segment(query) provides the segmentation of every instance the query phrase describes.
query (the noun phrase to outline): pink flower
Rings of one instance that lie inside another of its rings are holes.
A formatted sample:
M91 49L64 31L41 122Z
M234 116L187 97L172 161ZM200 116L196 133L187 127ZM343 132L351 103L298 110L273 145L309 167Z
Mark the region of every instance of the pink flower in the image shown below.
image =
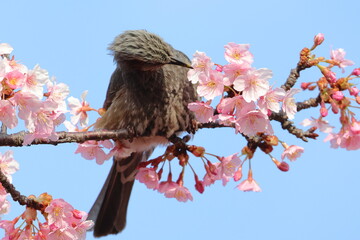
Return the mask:
M324 139L325 143L326 141L330 141L332 149L333 148L337 148L339 147L344 148L347 150L356 150L360 149L360 134L354 134L350 129L350 125L344 125L340 132L336 134L331 133Z
M58 239L65 240L70 240L79 239L77 235L77 233L75 229L71 227L57 228L53 228L53 230L50 226L50 231L48 234L46 239L49 240L60 240Z
M285 94L285 90L281 88L277 88L275 89L269 89L269 90L264 96L259 99L258 104L261 111L265 114L269 113L268 112L268 110L270 110L277 113L280 111L280 103L284 98Z
M232 115L222 114L218 114L211 117L211 121L213 122L217 122L224 125L231 126L234 122L235 124L236 120L234 116Z
M0 121L7 127L11 129L18 125L18 121L14 106L7 100L0 100Z
M47 239L55 239L53 240L62 239L84 239L87 230L88 230L93 226L93 222L89 220L86 220L87 216L87 213L74 209L72 206L62 199L54 199L44 211L48 214L47 219L47 225L41 225L41 231L46 233Z
M360 76L360 68L357 68L353 70L351 74L352 75L356 76Z
M227 157L222 157L220 160L220 164L217 166L221 169L220 171L222 176L223 182L224 187L229 180L229 179L234 177L235 173L240 166L241 164L241 160L238 155L238 152Z
M225 114L234 114L235 111L236 116L240 116L247 113L248 112L256 109L256 106L254 102L248 102L244 100L243 96L239 95L238 95L231 98L222 98L220 102L217 107L217 111L220 113Z
M251 67L251 66L249 63L245 62L246 63L242 64L231 63L223 66L224 76L225 76L223 81L226 86L231 86L236 78L246 73Z
M66 107L66 103L64 101L68 95L69 93L69 88L66 84L62 83L56 83L55 80L54 80L47 82L47 86L48 92L46 95L48 97L48 101L55 103L58 105L65 105Z
M332 94L332 98L335 100L339 101L343 99L344 97L344 93L343 95L342 91L336 91Z
M107 154L106 154L103 149L104 148L105 148L109 149L113 147L113 144L108 140L100 141L90 140L83 143L79 144L77 149L76 149L75 153L81 153L81 156L88 160L96 159L96 163L101 165L102 164L112 156Z
M345 49L339 48L341 49L331 50L330 54L331 58L334 62L335 65L341 68L343 72L345 67L353 65L354 63L353 61L345 59L345 54L347 53L343 50Z
M14 94L14 95L10 100L12 103L18 107L19 112L18 114L21 119L25 120L26 124L26 127L29 129L28 123L32 122L31 115L33 112L37 112L42 106L42 104L38 97L32 93L29 92L19 91Z
M295 100L293 96L297 93L302 91L299 89L292 89L288 91L287 91L285 96L283 100L283 104L282 109L286 114L289 119L294 119L295 115L297 111L297 108Z
M332 130L334 127L329 125L328 122L321 117L317 119L311 117L311 119L304 119L300 124L306 127L308 126L313 127L314 127L318 128L321 132L328 133L332 132Z
M199 83L200 83L197 88L197 92L200 96L204 97L209 100L211 100L217 96L223 95L222 94L224 89L223 78L223 74L215 70L210 70L209 75L209 76L202 74L199 76Z
M352 87L348 89L350 94L350 95L355 96L357 96L360 91L357 87L353 86L355 87Z
M81 103L78 98L70 97L68 99L68 105L70 109L70 111L73 116L71 116L71 120L72 124L76 125L79 121L81 127L86 127L88 123L89 119L87 113L87 111L89 111L93 109L89 107L89 103L85 100L88 91L84 91L81 96Z
M292 146L287 146L283 153L282 152L281 158L284 159L285 157L289 159L290 161L294 161L301 156L301 155L304 151L304 148L294 145L290 145Z
M187 188L183 186L177 185L176 187L169 191L167 191L167 194L165 194L166 197L171 198L175 198L179 201L181 202L185 202L188 200L193 200L193 198L190 192Z
M215 183L215 181L223 179L222 178L222 174L221 169L220 162L214 163L209 162L208 165L205 165L206 173L203 178L203 185L205 186L209 186Z
M225 48L225 59L230 63L241 64L239 65L245 64L247 65L252 63L253 61L253 56L250 52L249 49L250 45L248 44L237 44L231 42L224 46Z
M267 115L266 115L258 110L253 110L243 115L238 117L236 124L236 128L239 132L244 134L248 136L253 136L260 132L262 132L268 134L273 134L273 130Z
M194 112L196 119L201 123L205 123L209 122L211 117L213 116L214 110L209 104L209 102L203 103L205 102L192 102L194 103L189 103L188 106L189 109Z
M237 187L238 189L246 192L249 191L257 192L261 192L261 188L260 187L254 179L253 180L252 174L252 170L250 169L248 174L248 178L241 182Z
M25 121L26 127L29 129L30 133L25 136L24 140L23 145L30 145L35 138L42 139L46 138L50 140L55 141L59 138L55 131L55 127L63 122L65 119L64 115L60 112L57 112L57 107L56 103L52 102L44 101L46 102L42 102L42 107L35 112L31 112L31 114Z
M66 228L69 224L69 222L73 216L72 212L74 209L71 205L62 199L55 199L50 202L50 205L45 208L45 212L48 214L47 219L49 225L54 225L59 228Z
M24 85L25 81L25 75L21 72L18 70L14 70L10 72L8 72L5 76L6 82L9 87L13 89L17 89L22 87Z
M360 122L358 121L353 117L350 125L350 129L351 133L355 135L360 134Z
M149 189L157 189L159 185L159 178L157 173L155 169L153 168L139 168L139 170L136 175L135 179L136 179L140 182L145 184Z
M3 156L0 152L0 169L9 180L11 182L12 179L11 176L13 174L17 171L19 170L19 165L17 161L13 158L13 153L11 150L4 152L4 154Z
M199 81L199 77L201 74L205 74L205 76L209 76L209 73L211 69L214 64L208 56L203 52L196 51L196 52L193 57L192 61L192 65L193 69L190 69L187 76L190 81L194 84L195 84Z
M9 54L13 51L13 49L9 44L5 43L0 43L0 55L4 55Z
M157 189L160 193L164 193L167 198L172 198L173 196L174 188L175 190L178 186L178 184L170 179L169 179L166 181L160 182Z
M49 82L50 81L48 73L45 69L41 69L39 65L35 65L34 69L29 71L23 87L21 92L29 92L35 95L40 99L43 97L43 85Z
M318 34L314 37L314 45L317 46L321 44L322 44L322 43L324 40L324 34L320 33Z
M268 79L272 78L272 74L271 70L267 69L262 69L254 70L256 69L252 69L246 72L246 74L242 75L241 75L235 79L234 84L234 88L238 91L242 92L242 95L247 102L253 101L257 101L260 97L265 95L269 89L269 84Z
M234 174L234 181L239 181L242 177L243 176L242 171L242 166L241 164Z

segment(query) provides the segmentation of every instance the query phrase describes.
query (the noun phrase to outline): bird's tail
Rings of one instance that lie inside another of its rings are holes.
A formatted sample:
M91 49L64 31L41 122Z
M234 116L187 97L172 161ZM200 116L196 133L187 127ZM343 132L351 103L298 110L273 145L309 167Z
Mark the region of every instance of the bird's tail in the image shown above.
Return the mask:
M109 234L116 234L122 231L126 224L126 216L128 204L134 182L138 164L142 161L146 161L152 152L154 150L150 150L145 152L133 152L130 157L122 159L114 158L113 164L105 183L100 193L92 207L89 213L89 218L95 222L94 229L94 236L97 237L105 236Z

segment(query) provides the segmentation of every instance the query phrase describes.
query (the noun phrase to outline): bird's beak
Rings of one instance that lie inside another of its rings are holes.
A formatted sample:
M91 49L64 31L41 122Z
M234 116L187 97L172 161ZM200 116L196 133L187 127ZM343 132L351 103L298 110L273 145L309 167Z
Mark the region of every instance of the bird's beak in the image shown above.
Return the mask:
M171 58L171 60L169 64L177 65L179 66L186 67L192 69L194 68L189 64L185 63L174 58Z

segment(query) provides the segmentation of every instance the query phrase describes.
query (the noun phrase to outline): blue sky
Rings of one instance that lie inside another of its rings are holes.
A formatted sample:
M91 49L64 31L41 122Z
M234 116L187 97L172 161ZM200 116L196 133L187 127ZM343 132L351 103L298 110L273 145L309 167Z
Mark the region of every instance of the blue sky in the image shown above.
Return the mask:
M109 78L114 68L113 61L106 48L116 35L128 29L146 29L160 35L176 48L191 56L197 50L206 52L217 63L224 64L223 46L229 42L250 43L255 58L254 67L265 67L273 70L274 76L270 83L280 87L292 67L296 66L299 51L305 46L310 47L314 35L320 32L325 34L325 42L315 53L328 56L331 48L345 48L348 58L360 64L358 1L262 1L168 1L164 0L142 1L69 1L2 1L0 41L10 43L15 49L16 58L31 68L38 63L59 81L69 84L72 96L79 97L83 90L89 90L88 100L95 109L102 106ZM174 239L275 239L279 240L324 239L330 240L345 239L359 239L360 211L359 169L360 163L358 152L332 149L322 141L325 136L321 134L318 140L304 143L284 132L274 123L276 134L288 143L300 145L306 149L301 158L290 165L290 172L284 173L279 171L265 154L258 152L252 162L254 177L263 189L262 193L243 193L234 188L236 183L230 183L224 188L219 183L205 190L204 194L195 193L191 176L187 182L193 193L194 201L183 204L166 198L138 183L134 187L128 213L127 227L120 235L107 237L103 239ZM11 149L21 168L13 177L13 182L24 195L48 192L55 198L63 198L78 209L86 211L90 209L107 175L111 161L99 166L74 154L77 145L69 144L58 146L37 146ZM240 150L246 144L242 137L234 134L232 130L199 130L192 143L203 146L211 153L227 156ZM301 81L318 80L318 72L310 70L302 74ZM297 114L294 122L298 123L308 116L318 116L317 110ZM12 219L24 210L13 204L11 213L3 219ZM273 154L280 159L280 147ZM160 155L163 149L159 149L153 155ZM10 148L2 147L2 153ZM329 119L336 122L337 116ZM88 239L94 239L89 232Z

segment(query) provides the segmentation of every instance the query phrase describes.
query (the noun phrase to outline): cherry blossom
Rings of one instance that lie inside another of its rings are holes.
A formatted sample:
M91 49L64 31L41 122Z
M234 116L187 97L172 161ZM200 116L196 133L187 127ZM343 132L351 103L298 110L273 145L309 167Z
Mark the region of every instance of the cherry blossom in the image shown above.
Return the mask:
M113 147L113 144L108 140L100 141L90 140L78 145L78 147L75 152L76 153L80 153L82 157L83 157L88 160L96 159L96 163L101 165L102 164L107 160L111 158L111 155L104 152L103 148L105 148L109 149Z
M199 80L199 76L202 75L209 76L209 73L214 64L208 56L203 52L196 51L196 52L193 57L192 61L192 65L193 69L190 69L188 72L188 79L194 84L196 84Z
M13 50L13 48L7 43L0 43L0 55L5 55L10 54Z
M11 183L12 178L11 175L15 173L15 172L19 170L19 165L17 161L13 158L13 153L10 149L9 151L7 151L3 154L0 153L0 168L3 173L9 180Z
M345 59L346 52L341 48L335 50L331 50L330 54L331 58L337 66L341 68L343 72L345 67L353 65L354 63L353 61Z
M14 71L8 72L5 76L6 82L9 87L13 89L17 89L22 87L24 85L26 77L23 73L18 70L12 70Z
M244 134L248 136L253 136L260 132L266 133L271 135L272 133L273 135L273 130L267 115L258 110L253 110L237 118L236 127L237 131Z
M285 149L281 156L282 159L288 158L290 161L294 161L301 156L301 155L304 151L304 148L295 145L287 146L287 144L283 144L285 147Z
M219 113L228 114L235 114L236 116L240 116L247 113L248 112L256 109L256 106L254 102L246 102L242 95L238 95L230 98L222 98L220 102L217 106L217 110Z
M79 121L81 127L86 127L88 124L89 119L87 113L87 111L91 110L90 106L89 108L89 104L85 99L88 92L89 91L84 91L81 96L81 101L78 99L73 97L69 97L68 100L68 105L70 109L70 111L73 116L71 116L71 120L72 124L76 125Z
M225 48L225 58L229 63L233 63L242 65L243 64L247 65L252 63L253 61L253 56L249 50L250 46L249 44L239 44L233 43L231 42L224 46Z
M223 66L224 75L224 79L223 81L226 86L231 86L236 78L246 73L251 67L250 63L244 62L244 64L231 63Z
M0 100L0 121L7 127L11 129L17 126L18 122L17 116L16 115L14 106L12 105L10 101L6 100Z
M40 68L40 66L36 65L33 70L29 70L24 85L22 89L22 92L29 92L33 94L39 98L40 99L42 99L43 95L43 90L44 92L43 86L46 84L50 81L48 73L45 69Z
M248 178L241 182L237 187L238 189L246 192L249 191L257 192L261 192L261 189L257 182L253 179L252 174L252 170L250 169L248 173Z
M269 90L264 96L260 97L259 101L258 102L259 109L265 114L269 113L268 112L268 110L278 113L280 110L280 101L281 103L285 96L285 90L281 88L277 88L275 89L269 89Z
M321 132L328 133L332 132L332 130L334 127L329 125L328 121L325 120L321 117L317 119L311 117L311 119L304 119L300 124L306 127L311 126L309 127L314 127L318 128Z
M248 71L243 75L241 75L235 79L234 84L234 88L238 91L242 92L242 94L244 98L247 102L253 101L257 101L259 97L264 96L267 92L269 89L269 85L268 78L269 80L272 76L272 71L268 69L262 68L264 69L251 69Z
M197 120L202 123L207 123L213 115L214 114L214 110L209 104L209 102L203 103L205 102L194 102L188 104L188 108L192 111L193 111Z
M159 178L157 172L156 174L156 169L152 168L140 168L135 178L136 179L140 182L145 184L149 189L157 189L159 185Z
M288 91L287 91L283 100L282 110L284 111L289 119L294 119L295 115L297 111L297 107L296 104L295 99L293 96L297 93L301 92L301 90L299 89L294 89L294 88Z
M219 72L215 70L210 70L209 75L210 76L208 76L204 74L200 74L199 79L199 83L200 83L197 88L197 92L200 96L204 97L209 100L211 100L218 96L222 95L224 88L223 77L222 73Z

